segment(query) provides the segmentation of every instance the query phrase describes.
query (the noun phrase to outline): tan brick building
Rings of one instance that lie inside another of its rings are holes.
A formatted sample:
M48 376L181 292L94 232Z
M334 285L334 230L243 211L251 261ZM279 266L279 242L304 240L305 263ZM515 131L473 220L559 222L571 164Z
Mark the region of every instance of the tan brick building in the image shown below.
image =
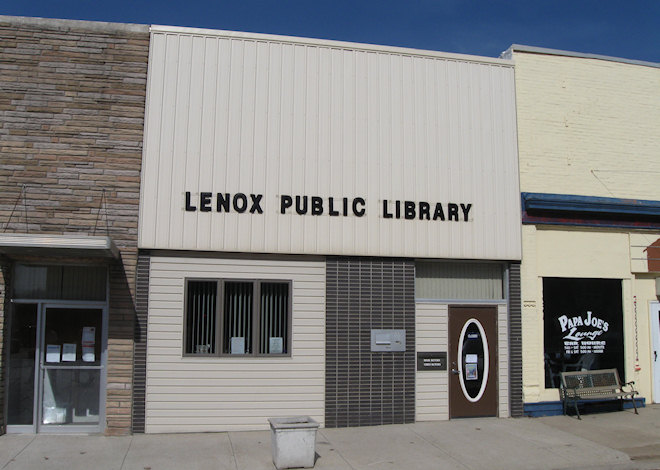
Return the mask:
M148 26L4 17L0 17L0 248L2 275L0 282L0 342L2 346L0 386L0 431L28 431L75 430L123 434L130 432L133 394L132 371L134 358L135 286L137 255L137 225L149 37Z
M658 280L660 267L655 261L655 249L660 239L660 64L593 55L514 45L505 56L515 61L520 173L523 208L523 260L521 267L523 355L523 390L526 413L530 415L560 413L558 386L560 372L584 369L617 368L622 379L634 382L645 402L660 402L660 362L655 359L660 351L659 319L660 311Z

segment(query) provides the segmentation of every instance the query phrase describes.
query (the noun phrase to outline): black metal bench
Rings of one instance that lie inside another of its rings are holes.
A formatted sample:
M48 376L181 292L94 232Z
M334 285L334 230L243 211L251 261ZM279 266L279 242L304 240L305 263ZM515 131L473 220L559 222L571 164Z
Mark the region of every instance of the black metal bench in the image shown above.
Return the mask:
M563 412L566 416L567 407L571 402L575 409L578 419L581 419L578 408L578 402L587 400L592 401L619 400L622 410L624 399L631 398L636 414L638 413L634 397L639 393L634 388L634 381L621 384L617 369L612 369L592 370L569 372L561 372L561 378L560 395L563 405Z

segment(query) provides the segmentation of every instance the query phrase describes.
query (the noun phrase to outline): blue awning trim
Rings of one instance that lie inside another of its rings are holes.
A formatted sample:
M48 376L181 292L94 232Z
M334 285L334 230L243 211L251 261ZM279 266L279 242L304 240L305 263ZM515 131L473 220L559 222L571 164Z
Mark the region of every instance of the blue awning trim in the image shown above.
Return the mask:
M660 201L582 196L574 195L539 193L521 193L523 223L530 224L575 225L639 228L648 228L655 229L660 228Z

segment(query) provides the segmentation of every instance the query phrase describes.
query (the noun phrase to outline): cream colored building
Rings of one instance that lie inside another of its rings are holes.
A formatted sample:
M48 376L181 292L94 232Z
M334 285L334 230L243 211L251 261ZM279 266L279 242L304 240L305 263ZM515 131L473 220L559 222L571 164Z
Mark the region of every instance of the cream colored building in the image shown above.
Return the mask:
M618 366L627 381L633 380L647 403L660 401L660 381L658 331L659 262L660 216L660 64L649 63L514 45L503 56L515 62L520 171L523 218L523 259L521 270L523 349L523 391L526 414L556 412L558 404L557 371ZM599 315L599 309L613 318L595 326L588 320Z
M522 414L519 334L510 340L509 332L520 328L519 271L521 240L513 63L507 60L330 41L152 25L139 223L139 318L146 355L135 367L135 381L145 386L144 397L135 407L147 433L268 429L267 418L308 415L327 427L404 423L474 416L513 416Z

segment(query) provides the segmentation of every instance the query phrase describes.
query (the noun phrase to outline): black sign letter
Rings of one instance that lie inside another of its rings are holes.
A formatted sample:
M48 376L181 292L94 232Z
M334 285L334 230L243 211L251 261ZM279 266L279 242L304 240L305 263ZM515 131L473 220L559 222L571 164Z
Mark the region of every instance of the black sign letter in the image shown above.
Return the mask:
M419 218L420 220L427 219L425 220L430 220L430 204L426 202L419 202Z
M458 221L458 205L453 203L449 203L448 206L448 220L451 220Z
M200 211L206 212L210 212L212 210L211 205L210 206L211 202L212 193L208 192L204 192L200 193Z
M387 200L383 200L383 218L388 219L394 218L392 214L388 212L388 202Z
M186 192L185 195L185 210L188 211L196 211L197 209L195 205L194 207L191 203L191 194L190 192Z
M445 220L444 210L443 212L442 204L438 202L435 207L434 215L433 216L433 220L437 220L439 217L441 221Z
M415 202L411 201L405 201L404 204L404 218L408 220L410 220L415 219L416 215L416 207Z
M293 200L291 196L287 195L282 195L281 198L281 204L280 211L281 215L286 213L286 209L292 206L293 204Z
M323 201L321 197L313 196L311 198L311 214L314 215L322 215L323 213Z
M262 215L263 211L260 205L260 202L263 196L264 195L258 195L250 194L251 201L252 205L249 213L253 213L257 212Z
M217 212L223 212L223 208L225 212L229 212L230 210L230 194L225 192L224 196L222 193L217 193L216 208Z
M365 201L363 198L359 197L353 200L352 209L353 209L353 213L358 217L362 217L365 213ZM363 207L360 209L356 208L359 204Z
M233 200L233 206L234 210L240 213L244 213L247 208L247 197L242 193L238 193L234 195ZM239 202L241 203L239 206Z
M468 204L466 205L461 203L460 205L463 212L464 217L464 221L467 222L468 220L468 215L471 208L472 204Z
M339 214L339 212L334 209L334 201L333 197L329 197L329 215L332 216L338 216Z
M300 215L304 215L307 213L308 207L308 197L306 196L296 196L296 212ZM301 203L302 200L302 205Z

